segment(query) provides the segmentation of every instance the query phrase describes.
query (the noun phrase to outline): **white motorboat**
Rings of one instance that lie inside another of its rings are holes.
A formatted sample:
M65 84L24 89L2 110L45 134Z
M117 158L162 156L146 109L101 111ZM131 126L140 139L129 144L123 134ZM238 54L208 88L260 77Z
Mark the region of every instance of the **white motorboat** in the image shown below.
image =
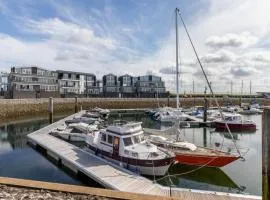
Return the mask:
M74 117L73 119L67 120L64 122L67 124L76 123L80 123L80 122L88 124L91 124L97 121L100 122L104 121L99 118L85 117L81 116L79 117Z
M95 107L95 108L88 110L86 113L98 114L99 117L106 119L109 117L110 111L111 110L106 109L98 108L100 107Z
M119 121L113 125L111 125L106 128L87 136L86 142L89 149L91 151L97 155L102 157L112 162L118 163L120 165L125 167L130 170L137 171L142 174L147 175L162 176L166 174L169 168L174 161L175 155L171 152L162 148L158 147L144 139L144 132L141 126L141 122L123 122Z
M177 121L175 120L186 121L188 117L188 115L183 112L182 113L182 109L178 109L167 107L161 109L155 114L156 120L157 120L163 123L171 123Z
M61 138L65 140L72 141L84 142L86 138L87 134L89 134L95 131L98 131L98 124L95 124L89 125L85 123L79 122L81 123L73 123L66 126L64 125L55 129L50 132L51 135Z

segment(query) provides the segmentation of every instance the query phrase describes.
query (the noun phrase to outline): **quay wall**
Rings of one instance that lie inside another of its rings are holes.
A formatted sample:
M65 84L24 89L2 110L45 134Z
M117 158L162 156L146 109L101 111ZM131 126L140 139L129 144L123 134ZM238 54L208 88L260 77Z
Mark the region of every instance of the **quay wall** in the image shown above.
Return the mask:
M175 107L176 103L174 98L164 98L157 100L153 98L78 98L78 111L82 106L82 109L87 109L97 107L105 108L110 109L121 109L144 108L155 108L159 106L168 106ZM49 98L41 98L39 99L0 99L0 120L19 117L32 116L37 116L43 114L48 114ZM67 114L74 113L75 109L75 98L53 98L53 108L54 114L67 113ZM204 105L204 98L182 98L180 99L182 107L200 106ZM219 98L218 101L220 105L227 105L228 102L232 102L234 104L239 104L240 102L239 98L231 99L227 99ZM270 100L266 99L256 99L259 104L266 106L270 106ZM216 106L215 101L208 98L208 105ZM242 102L250 102L250 99L242 99Z

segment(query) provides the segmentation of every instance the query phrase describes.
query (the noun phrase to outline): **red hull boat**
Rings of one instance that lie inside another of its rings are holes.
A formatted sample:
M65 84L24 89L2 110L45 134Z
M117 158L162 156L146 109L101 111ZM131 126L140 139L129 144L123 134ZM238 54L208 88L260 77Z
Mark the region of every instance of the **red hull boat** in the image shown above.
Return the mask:
M224 118L225 119L216 120L215 123L216 129L220 131L227 131L226 127L226 123L231 131L255 131L256 129L256 124L253 122L249 120L243 120L241 115L237 114L226 114Z
M212 155L208 155L208 153L201 154L193 153L186 153L188 152L183 153L176 151L174 151L174 152L176 156L176 161L178 161L178 163L195 166L199 166L218 167L222 167L240 158L239 156L238 156L227 154L224 152L219 151L215 150L207 149L207 152L212 151ZM205 152L206 149L207 148L203 148ZM201 148L203 147L198 147L198 149Z
M149 140L156 145L167 149L175 153L176 158L175 158L178 163L188 165L197 166L218 167L222 167L240 158L240 156L239 155L235 155L230 153L208 148L196 146L194 144L186 142L176 142L170 141L163 137L162 136L150 135Z
M256 129L256 124L252 123L240 123L242 124L235 123L231 123L227 122L227 124L231 131L255 131ZM222 122L216 122L215 125L216 125L216 129L219 130L225 130L227 131L226 127L226 123Z

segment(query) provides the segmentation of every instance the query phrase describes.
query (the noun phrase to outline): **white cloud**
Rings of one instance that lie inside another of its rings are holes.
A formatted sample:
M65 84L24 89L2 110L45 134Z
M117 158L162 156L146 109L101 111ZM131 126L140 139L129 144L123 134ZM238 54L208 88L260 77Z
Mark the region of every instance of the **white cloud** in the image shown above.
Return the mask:
M61 20L57 18L53 18L49 19L44 19L39 21L31 20L27 20L25 23L27 31L38 34L42 34L47 36L51 39L55 40L69 43L74 44L85 45L83 46L92 45L100 45L105 47L109 49L115 49L116 47L115 41L113 39L104 37L100 37L96 36L93 30L89 28L85 28L73 23L66 22Z
M256 43L258 39L257 37L253 36L248 32L244 32L240 34L230 33L226 34L222 36L212 36L206 39L205 45L215 48L232 47L232 48L239 47L247 47L251 45Z
M220 50L220 51L213 53L209 53L204 56L201 58L202 62L209 63L222 63L231 62L235 60L235 54L229 51L225 50Z
M236 77L242 77L255 75L259 72L257 70L251 67L235 67L230 69L232 70L230 71L232 75L234 75Z

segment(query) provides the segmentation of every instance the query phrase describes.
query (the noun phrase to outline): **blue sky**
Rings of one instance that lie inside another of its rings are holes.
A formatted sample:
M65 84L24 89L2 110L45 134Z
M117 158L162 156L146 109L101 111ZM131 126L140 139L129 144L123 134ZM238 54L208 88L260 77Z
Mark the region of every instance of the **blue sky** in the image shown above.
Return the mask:
M80 0L76 1L66 0L59 1L47 0L0 0L0 45L2 49L0 53L0 61L1 71L9 71L11 66L34 65L50 69L70 70L95 73L99 77L106 73L114 73L118 75L126 73L136 75L148 73L162 76L169 90L173 91L175 87L175 78L174 74L175 58L174 13L175 7L179 7L191 34L210 79L216 90L229 90L231 86L225 87L230 81L234 82L235 90L239 90L240 81L244 80L246 91L250 80L261 90L266 90L270 80L267 75L270 71L269 67L270 61L269 49L270 33L270 3L266 0L255 1L251 0L241 0L237 1L229 0L218 1L212 0L199 0L195 1L185 0L140 0ZM203 90L205 82L182 27L179 23L181 72L181 90L187 92L191 90L192 79L194 80L198 90Z

